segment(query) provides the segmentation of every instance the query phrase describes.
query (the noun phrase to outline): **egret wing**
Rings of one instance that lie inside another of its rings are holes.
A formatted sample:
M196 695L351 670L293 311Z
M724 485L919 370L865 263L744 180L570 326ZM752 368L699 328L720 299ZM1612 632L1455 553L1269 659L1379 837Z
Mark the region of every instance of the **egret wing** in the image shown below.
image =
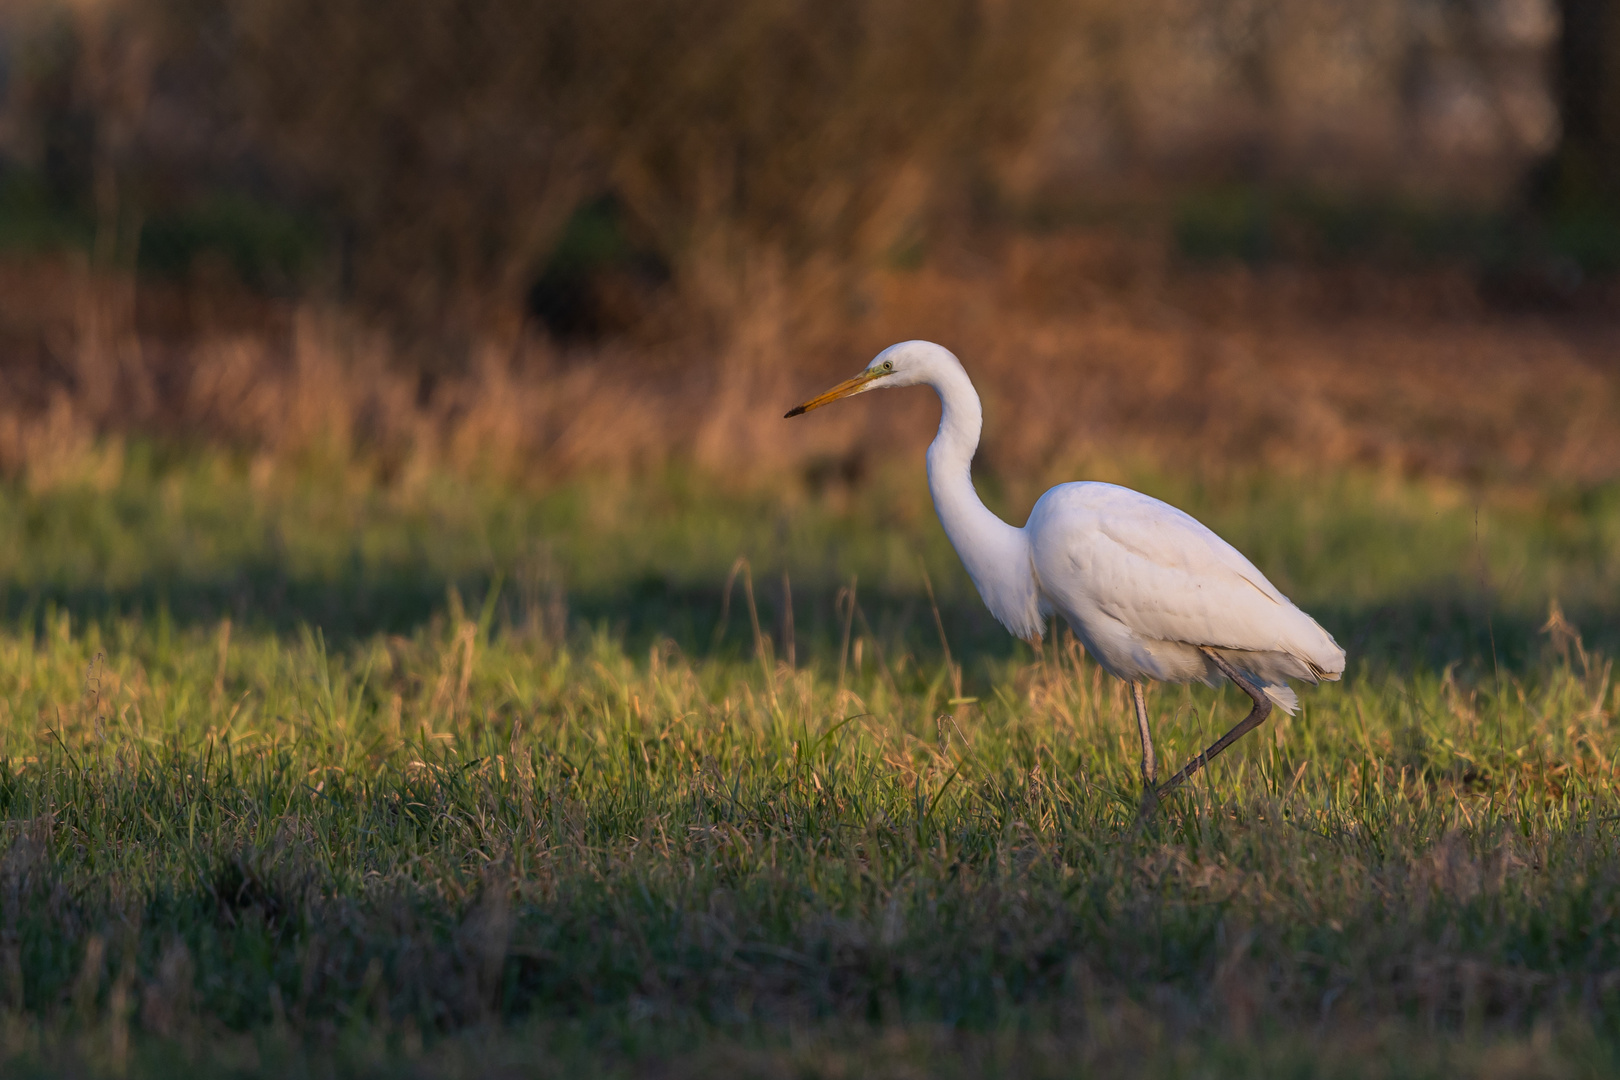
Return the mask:
M1053 500L1038 522L1034 543L1042 587L1076 604L1095 610L1149 639L1246 652L1284 652L1326 672L1338 650L1327 633L1283 595L1246 557L1190 515L1143 494L1111 485L1076 484Z

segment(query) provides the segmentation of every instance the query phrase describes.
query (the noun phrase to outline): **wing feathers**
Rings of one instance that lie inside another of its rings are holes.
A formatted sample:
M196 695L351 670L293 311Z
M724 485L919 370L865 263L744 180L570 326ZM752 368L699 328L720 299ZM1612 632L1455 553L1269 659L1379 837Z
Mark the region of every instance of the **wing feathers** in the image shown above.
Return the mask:
M1343 653L1325 630L1284 596L1241 553L1187 514L1140 493L1104 484L1075 484L1056 487L1038 504L1029 524L1040 582L1071 623L1103 618L1138 638L1261 655L1232 660L1274 684L1286 677L1310 679L1337 678L1343 669ZM1273 694L1279 705L1292 709L1293 705Z

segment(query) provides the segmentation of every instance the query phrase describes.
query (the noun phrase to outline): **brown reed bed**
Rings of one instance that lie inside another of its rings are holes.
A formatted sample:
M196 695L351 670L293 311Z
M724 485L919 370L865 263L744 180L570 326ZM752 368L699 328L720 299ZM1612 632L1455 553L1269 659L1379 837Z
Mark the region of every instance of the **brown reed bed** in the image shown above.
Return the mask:
M487 336L459 364L423 367L403 343L332 305L267 298L219 284L178 285L96 275L68 259L0 264L0 471L37 487L115 477L124 440L207 442L273 460L314 455L363 467L385 484L430 469L543 481L585 472L632 474L680 463L743 477L858 478L875 459L919 448L933 426L934 404L923 393L864 400L787 429L783 409L897 339L929 336L955 349L975 376L988 410L981 466L994 475L1044 482L1083 461L1127 460L1198 469L1252 464L1270 468L1365 467L1470 480L1605 483L1620 470L1620 323L1595 302L1582 311L1507 310L1489 305L1466 272L1389 273L1367 265L1305 269L1183 265L1154 239L1092 230L1041 236L1006 234L958 244L914 270L790 272L770 263L742 274L723 319L683 319L679 310L623 335L562 346L534 327Z

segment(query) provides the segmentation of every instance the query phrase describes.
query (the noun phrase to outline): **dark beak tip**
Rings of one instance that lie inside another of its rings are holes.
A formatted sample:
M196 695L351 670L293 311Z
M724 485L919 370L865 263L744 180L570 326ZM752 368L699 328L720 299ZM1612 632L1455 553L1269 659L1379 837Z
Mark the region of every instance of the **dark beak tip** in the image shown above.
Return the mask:
M784 415L784 418L792 418L802 414L806 411L802 405L793 408Z

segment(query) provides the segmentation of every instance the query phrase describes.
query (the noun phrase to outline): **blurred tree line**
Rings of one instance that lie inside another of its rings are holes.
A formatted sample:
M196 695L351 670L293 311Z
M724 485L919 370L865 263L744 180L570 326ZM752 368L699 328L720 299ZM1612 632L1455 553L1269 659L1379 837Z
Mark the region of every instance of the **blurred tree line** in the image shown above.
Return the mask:
M78 243L107 269L148 261L184 274L206 252L268 288L323 288L433 341L517 332L526 319L584 336L669 320L718 319L751 303L752 283L801 268L905 262L932 236L1037 205L1062 206L1088 190L1133 190L1192 177L1399 186L1451 194L1492 177L1486 196L1597 230L1620 196L1620 14L1605 0L915 0L12 0L0 9L0 243Z
M1540 171L1532 196L1543 208L1565 213L1620 206L1620 6L1608 0L1559 0L1560 31L1553 68L1561 132L1557 147Z

